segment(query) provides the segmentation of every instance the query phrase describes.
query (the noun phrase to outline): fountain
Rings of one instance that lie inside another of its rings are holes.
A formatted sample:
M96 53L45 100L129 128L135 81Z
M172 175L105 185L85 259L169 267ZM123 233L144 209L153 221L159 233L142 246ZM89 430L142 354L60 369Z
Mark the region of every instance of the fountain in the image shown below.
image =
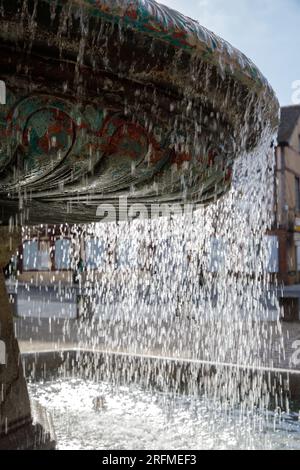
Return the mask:
M48 1L42 0L3 1L0 34L0 80L5 83L6 101L0 108L0 201L3 238L11 248L5 251L4 265L19 242L18 226L42 224L69 224L74 250L74 264L78 263L77 247L82 234L109 248L101 259L100 277L87 270L85 295L89 302L78 328L83 352L70 354L63 362L62 374L77 372L80 377L124 384L137 382L145 387L184 392L189 396L210 395L232 407L242 403L242 411L268 408L278 377L273 378L271 342L273 332L280 334L276 294L268 292L268 301L274 305L275 325L271 330L265 324L270 307L262 302L271 280L265 268L269 251L263 237L271 222L272 202L268 189L273 173L273 152L271 148L278 126L279 105L272 89L253 63L230 45L192 20L151 0ZM8 358L7 366L0 365L0 381L8 392L1 404L1 438L3 447L34 447L34 435L38 432L40 446L52 446L51 436L31 424L29 401L2 279L1 338L6 343ZM141 211L147 216L154 206L158 216L169 205L172 217L140 220ZM110 255L119 249L118 262L126 268L118 271ZM116 220L110 224L93 224L105 219L111 209ZM135 208L132 213L128 224L127 205ZM134 259L124 262L124 252L132 254ZM178 208L193 208L178 216ZM18 372L18 386L11 377ZM142 256L137 245L145 248ZM18 400L20 409L12 405Z
M278 123L278 103L271 88L253 63L227 43L195 22L153 1L82 1L54 2L41 0L19 2L4 1L1 19L1 79L6 85L6 105L1 107L1 156L0 195L3 224L16 215L22 223L78 223L98 221L97 208L103 201L115 203L121 195L148 205L154 202L189 202L206 204L221 196L230 186L233 162L242 150L250 150L257 147L266 128L275 133Z

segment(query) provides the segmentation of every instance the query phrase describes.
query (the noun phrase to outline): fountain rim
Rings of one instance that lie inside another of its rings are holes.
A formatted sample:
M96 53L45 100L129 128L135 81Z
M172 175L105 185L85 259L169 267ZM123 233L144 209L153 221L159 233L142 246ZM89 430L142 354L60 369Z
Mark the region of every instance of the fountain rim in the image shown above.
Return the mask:
M257 68L246 56L192 19L153 0L41 0L29 0L25 3L22 27L18 28L20 21L20 8L17 1L4 0L4 13L0 22L3 26L0 36L3 40L0 48L3 52L3 78L16 94L24 94L25 98L13 103L6 120L13 123L9 129L19 126L19 108L27 98L29 81L33 78L34 85L29 91L29 97L55 96L57 100L63 100L74 105L78 97L84 107L87 101L123 115L130 101L130 112L136 113L135 104L139 103L141 108L146 104L145 111L157 124L166 123L163 131L168 130L177 120L180 108L187 111L179 117L186 124L194 121L189 109L190 105L208 116L212 115L225 129L227 139L237 136L238 145L253 149L266 137L274 140L279 122L279 103L272 88ZM78 148L70 150L70 159L64 167L64 159L57 163L57 173L53 173L53 183L47 174L38 174L39 184L31 188L33 196L26 208L26 213L31 220L43 213L43 209L50 202L56 223L67 222L76 224L84 211L86 221L95 222L100 220L94 214L95 207L104 202L114 204L118 197L128 193L131 175L124 172L114 185L99 186L92 199L88 188L77 191L77 179L62 195L56 185L58 178L64 178L63 170L69 171ZM147 186L147 181L153 180L156 174L161 177L161 169L167 162L167 177L172 157L168 147L163 143L158 146L164 156L152 172L145 176L141 173L134 182L139 185L140 192L133 197L132 202L152 203L158 202L183 202L179 186L162 187L160 194L154 194ZM205 205L224 194L230 185L213 175L208 184L214 184L218 192L207 186L202 194L191 185L190 199L194 204ZM1 207L6 220L21 211L13 185L12 189L3 186ZM74 82L66 93L63 89L63 73L72 81L72 76L78 72L82 74L83 92ZM53 184L45 195L39 182L46 178L44 182ZM22 66L15 73L12 53ZM69 217L68 201L77 205ZM245 135L239 139L240 126L245 126ZM24 177L21 185L30 187L31 182ZM232 162L236 154L236 146L230 155ZM119 59L124 60L124 67L119 67ZM150 106L154 97L158 106ZM16 49L16 43L25 45ZM107 53L107 62L101 57ZM158 107L163 116L157 114ZM104 199L103 192L109 197ZM230 173L226 181L230 182ZM65 180L73 183L72 179Z
M178 49L188 52L193 56L217 67L220 73L233 77L237 81L254 90L259 94L267 90L270 99L278 102L275 92L266 78L255 64L243 53L219 36L202 25L197 21L169 7L152 0L103 0L70 0L71 9L81 7L89 12L89 16L102 18L112 23L117 23L121 27L127 27L158 40L165 42ZM58 0L58 4L64 5L64 0ZM44 0L48 3L52 0Z

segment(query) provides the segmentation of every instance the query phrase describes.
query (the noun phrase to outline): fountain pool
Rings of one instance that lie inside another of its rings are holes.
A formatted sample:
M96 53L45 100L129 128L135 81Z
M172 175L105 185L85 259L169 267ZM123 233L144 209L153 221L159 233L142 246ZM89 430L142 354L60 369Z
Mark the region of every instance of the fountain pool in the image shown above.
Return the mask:
M107 382L96 383L79 379L59 379L51 382L31 383L29 388L32 399L38 400L41 405L46 406L52 417L56 434L58 449L78 449L103 450L107 449L146 450L197 450L208 449L221 450L225 449L262 450L300 450L300 423L298 413L261 412L257 410L247 413L241 413L241 409L232 410L223 405L216 406L216 401L206 398L175 395L168 393L152 393L139 387L127 385L116 387Z

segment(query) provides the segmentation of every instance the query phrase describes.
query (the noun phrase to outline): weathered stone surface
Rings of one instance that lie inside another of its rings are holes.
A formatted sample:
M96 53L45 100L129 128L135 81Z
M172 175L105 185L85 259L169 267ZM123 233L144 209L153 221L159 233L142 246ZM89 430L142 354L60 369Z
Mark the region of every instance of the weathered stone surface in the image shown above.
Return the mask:
M5 434L0 437L0 450L55 450L55 442L51 436L52 435L48 432L38 423L34 425L30 423L28 424L17 428L12 432Z
M5 267L21 243L21 227L13 227L10 229L6 226L0 226L0 266L1 268Z
M19 228L15 228L10 231L7 227L0 227L0 328L0 339L5 345L6 357L5 364L0 364L0 449L20 449L35 448L40 445L46 448L52 445L48 434L44 432L40 425L36 426L32 424L31 410L26 381L24 377L23 368L18 343L15 337L12 310L8 297L5 284L5 280L3 272L3 267L7 264L21 242L21 232Z
M0 365L0 382L2 393L0 400L0 435L9 434L18 428L26 424L31 423L31 415L30 406L26 383L20 358L20 353L17 341L14 335L14 330L11 306L9 302L4 279L3 268L8 262L21 241L20 230L9 231L7 227L0 227L1 242L0 249L0 338L4 342L6 350L6 365Z

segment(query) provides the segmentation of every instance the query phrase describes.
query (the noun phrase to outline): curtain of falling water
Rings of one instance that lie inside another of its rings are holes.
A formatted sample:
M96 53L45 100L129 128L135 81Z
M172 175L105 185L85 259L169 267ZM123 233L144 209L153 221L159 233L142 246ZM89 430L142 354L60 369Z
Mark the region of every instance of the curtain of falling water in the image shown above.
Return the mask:
M271 225L273 205L273 152L269 149L270 135L266 130L265 139L253 153L241 155L235 166L234 182L231 191L220 200L207 208L170 219L139 220L129 223L92 225L72 230L74 251L78 253L79 239L83 230L86 240L95 238L104 251L97 258L97 270L89 270L82 274L82 287L85 299L78 331L82 347L97 350L121 352L204 361L218 364L216 374L207 379L207 388L214 394L221 388L221 395L230 396L233 404L242 398L236 391L238 387L248 394L250 404L255 402L265 388L264 377L258 375L255 390L247 375L243 378L235 367L222 367L223 363L257 367L273 365L275 337L280 336L279 310L275 290L271 289L268 269L269 248L264 238ZM83 63L88 25L86 15L80 14L82 36L78 53L75 82L80 93L80 67ZM63 57L63 39L68 30L68 22L72 23L69 6L61 14L58 40ZM157 359L154 366L159 370L163 386L169 381L165 363ZM191 65L190 74L209 82L209 72L201 74L195 65L195 71ZM195 365L194 373L190 374L190 388L192 391L199 366ZM105 52L112 29L105 32L106 38ZM118 44L122 43L122 27ZM110 374L117 374L115 365ZM74 267L78 261L78 254L74 259ZM33 40L36 29L31 28ZM277 355L282 345L277 344ZM273 308L270 321L270 304ZM104 54L103 64L108 60ZM35 13L32 14L33 27Z
M240 370L233 367L224 367L224 363L258 368L273 366L275 357L282 352L280 337L280 311L274 286L269 271L270 249L266 235L271 226L273 209L274 155L269 146L269 136L259 148L251 153L241 155L235 166L232 190L222 199L208 207L176 217L107 224L97 224L84 227L85 240L94 240L98 245L97 270L87 270L82 276L82 282L85 286L85 298L81 320L79 324L79 334L82 347L97 350L205 361L216 364L217 374L206 380L206 387L214 394L225 394L234 403L241 400L240 388L253 404L264 394L264 405L269 403L264 375L258 375L253 383L247 374L243 379ZM163 362L156 358L155 367L161 368L160 373L163 382L168 382L168 375ZM190 389L193 389L199 368L196 364L194 372L190 374ZM75 229L74 246L78 245ZM118 368L107 363L107 367L113 367L115 373Z

